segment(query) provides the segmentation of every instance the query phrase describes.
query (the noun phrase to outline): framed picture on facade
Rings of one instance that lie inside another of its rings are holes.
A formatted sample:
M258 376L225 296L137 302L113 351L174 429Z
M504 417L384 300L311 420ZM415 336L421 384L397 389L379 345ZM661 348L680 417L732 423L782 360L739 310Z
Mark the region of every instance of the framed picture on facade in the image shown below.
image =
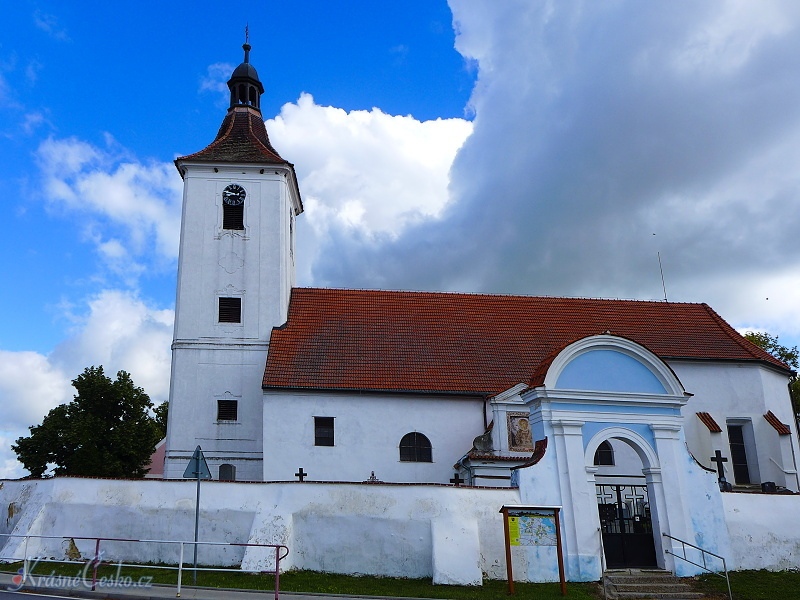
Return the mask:
M509 451L527 452L533 450L533 443L529 420L529 413L517 412L509 412L507 415L507 423L509 447Z

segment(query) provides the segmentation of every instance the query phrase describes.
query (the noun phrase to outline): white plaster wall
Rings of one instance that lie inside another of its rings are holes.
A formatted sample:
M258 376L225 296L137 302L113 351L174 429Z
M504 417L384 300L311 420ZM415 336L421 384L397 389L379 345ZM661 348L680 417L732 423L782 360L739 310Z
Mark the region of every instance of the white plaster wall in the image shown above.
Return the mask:
M213 476L217 477L220 463L235 464L237 480L260 480L262 475L261 454L263 447L260 424L262 420L261 382L272 328L285 323L290 292L294 282L294 263L290 230L291 212L300 208L292 187L287 182L288 171L281 168L264 169L249 165L189 165L184 172L184 191L168 430L166 446L165 477L181 477L188 458L198 444L203 448ZM244 216L245 231L222 230L222 190L232 182L243 186L247 193ZM220 296L242 297L242 323L218 323L218 300ZM218 399L238 400L238 423L216 422Z
M234 339L238 338L268 341L272 328L284 322L294 276L289 239L290 212L293 203L284 169L268 169L263 175L257 166L215 165L189 165L184 176L184 192L176 310L175 341L211 338ZM232 182L243 186L247 192L244 217L245 231L222 230L222 190ZM243 324L218 324L215 299L221 290L226 290L230 285L234 296L238 292L243 294Z
M306 392L264 391L264 481L291 481L301 466L312 481L365 481L373 471L378 479L387 482L423 482L448 483L454 473L454 465L472 446L473 439L484 432L482 400L457 397L436 397L366 393L362 394ZM404 435L414 431L422 433L431 441L433 463L401 462L399 458L399 442ZM333 447L314 446L314 416L334 417L335 443Z
M170 402L168 438L170 456L165 469L165 478L181 478L197 445L201 446L214 479L219 479L219 465L225 463L237 465L236 479L242 481L260 481L263 475L262 458L263 447L261 421L261 383L266 356L266 348L244 345L239 347L217 348L191 348L174 351L173 369L178 374L172 381L173 398ZM217 421L217 400L234 400L238 402L238 421Z
M800 521L797 517L800 512L800 496L788 495L771 495L736 493L726 493L721 496L731 542L731 551L727 568L736 570L751 569L765 569L774 571L800 568Z
M201 541L275 543L288 545L291 552L281 568L318 569L330 572L429 577L438 552L440 565L454 552L460 552L467 564L477 565L489 578L505 578L503 527L499 509L504 504L520 503L517 489L477 489L430 485L406 486L371 484L340 484L286 483L281 484L208 482L201 484ZM5 524L5 533L68 536L88 536L189 540L193 538L195 483L191 482L146 480L134 481L59 478L51 480L1 482L0 506L14 506L13 515ZM235 564L242 558L245 571L272 568L272 552L249 547L243 557L240 549L200 549L200 562L218 564ZM126 545L103 542L107 559L173 562L176 558L175 550L154 544ZM458 544L459 536L438 535L434 545L433 522L459 523L464 531L477 532L477 540L469 546ZM30 540L29 555L64 556L66 547L61 540L39 542ZM2 556L23 557L23 543L18 537L2 548ZM75 540L84 557L92 554L93 544Z
M795 422L787 388L788 379L784 376L761 365L726 363L698 363L671 361L670 365L683 383L686 390L694 395L682 409L687 442L690 450L700 463L709 468L717 468L709 461L715 450L720 449L725 457L731 457L726 426L727 419L747 419L751 421L756 441L757 463L761 481L773 481L797 491L798 482L790 451L785 459L782 454L780 437L763 416L769 410L792 429L791 443L795 457L800 456ZM724 432L712 435L695 414L701 411L711 413ZM730 461L726 466L726 475L729 481L734 481Z

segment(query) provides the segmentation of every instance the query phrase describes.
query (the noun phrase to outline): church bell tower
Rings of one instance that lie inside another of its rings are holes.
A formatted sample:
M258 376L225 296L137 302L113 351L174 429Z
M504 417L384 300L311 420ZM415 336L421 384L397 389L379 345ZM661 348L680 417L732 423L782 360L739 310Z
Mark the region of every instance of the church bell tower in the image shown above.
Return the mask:
M282 158L270 143L259 105L264 88L249 58L251 47L245 43L243 62L234 70L228 82L231 103L214 141L201 151L175 160L184 183L165 466L164 477L180 479L196 446L201 445L214 479L233 480L259 480L263 479L262 382L271 331L286 321L289 298L294 282L294 219L303 209L293 165Z

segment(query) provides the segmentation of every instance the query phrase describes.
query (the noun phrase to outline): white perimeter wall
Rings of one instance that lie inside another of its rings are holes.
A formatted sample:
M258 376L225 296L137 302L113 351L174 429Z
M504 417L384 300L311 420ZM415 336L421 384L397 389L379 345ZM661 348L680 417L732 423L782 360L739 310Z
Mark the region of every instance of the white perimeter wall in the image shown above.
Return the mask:
M754 569L781 570L797 570L800 565L800 496L792 495L772 495L737 493L724 493L722 498L730 539L731 550L727 568L734 570Z
M520 502L517 489L479 489L432 485L397 486L376 484L266 483L229 483L212 481L201 483L200 541L285 544L291 552L281 564L283 570L294 568L353 574L367 574L421 578L432 577L434 582L480 584L483 575L496 579L505 578L503 527L499 507ZM196 484L192 481L116 480L58 478L49 480L0 482L0 506L9 517L0 520L0 533L81 537L193 540ZM102 542L106 559L178 563L178 546ZM198 558L204 564L242 565L245 570L263 570L273 568L272 553L259 549L201 549ZM28 556L65 557L68 543L60 540L30 540ZM1 556L21 559L25 552L22 538L14 538L2 549ZM84 558L93 556L94 541L74 540ZM192 546L186 546L187 563L191 561ZM526 572L520 563L518 573Z

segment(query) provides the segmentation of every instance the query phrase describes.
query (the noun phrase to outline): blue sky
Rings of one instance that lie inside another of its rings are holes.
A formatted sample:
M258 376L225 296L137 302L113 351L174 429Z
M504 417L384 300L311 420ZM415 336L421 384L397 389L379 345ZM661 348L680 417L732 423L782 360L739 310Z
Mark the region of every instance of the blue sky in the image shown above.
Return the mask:
M50 409L73 395L68 382L89 364L128 370L157 402L167 398L181 181L170 161L211 142L227 108L225 81L242 58L243 27L249 22L253 61L266 88L262 108L273 144L297 169L306 210L298 222L298 280L301 285L470 291L664 300L657 255L662 259L669 301L707 302L736 328L768 330L790 345L800 344L800 182L800 78L795 57L800 55L800 8L795 2L722 0L701 5L669 2L547 2L543 0L419 0L393 4L364 1L236 4L202 1L190 4L19 1L6 6L0 28L0 186L4 232L0 239L6 273L0 331L0 477L22 474L7 446Z

